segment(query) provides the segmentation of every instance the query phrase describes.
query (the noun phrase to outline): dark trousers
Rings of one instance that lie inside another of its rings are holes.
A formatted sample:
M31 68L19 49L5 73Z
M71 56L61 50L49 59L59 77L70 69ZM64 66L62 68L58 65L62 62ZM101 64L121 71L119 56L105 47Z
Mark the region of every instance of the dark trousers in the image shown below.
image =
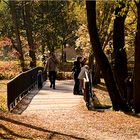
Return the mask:
M49 71L49 74L50 86L51 87L55 88L55 84L56 76L56 71Z
M41 89L43 86L43 77L41 73L37 74L37 79L38 89Z
M78 78L74 78L75 83L74 86L73 93L76 94L80 94L80 80Z
M38 83L38 89L41 89L43 86L43 84L40 80Z

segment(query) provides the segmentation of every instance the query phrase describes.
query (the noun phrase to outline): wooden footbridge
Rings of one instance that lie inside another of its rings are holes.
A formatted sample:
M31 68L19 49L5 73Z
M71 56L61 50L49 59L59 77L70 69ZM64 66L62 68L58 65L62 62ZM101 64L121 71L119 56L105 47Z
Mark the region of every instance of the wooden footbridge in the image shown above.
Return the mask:
M18 109L18 113L33 111L52 110L67 110L72 109L76 107L80 104L81 101L85 101L85 104L90 110L89 105L91 108L91 101L90 103L91 98L92 88L90 80L89 80L91 76L86 76L84 84L84 97L79 95L73 95L73 86L74 84L72 80L66 81L58 81L55 90L50 88L49 86L49 82L44 82L44 84L43 88L39 91L37 88L37 74L39 69L43 70L43 67L37 67L22 73L10 81L7 85L7 102L8 110L12 112L16 108L21 107L23 108ZM139 104L135 100L135 111L139 112ZM26 99L22 105L20 104L23 98ZM46 77L44 74L44 81L46 81Z
M40 67L34 69L23 73L18 76L14 79L9 82L8 85L8 103L7 101L9 111L20 114L23 113L36 112L36 111L40 112L49 110L60 111L60 110L63 111L63 110L67 111L76 109L82 103L80 102L84 103L83 96L79 95L73 95L73 87L74 83L73 80L69 80L57 81L56 84L56 88L55 90L51 88L50 89L50 84L48 80L44 82L43 87L41 90L38 90L36 83L36 76L38 69L43 69Z
M69 111L77 109L82 102L83 104L83 96L79 95L73 95L72 91L73 87L73 81L71 80L65 80L63 81L56 81L56 88L55 90L49 87L49 81L45 82L43 88L40 90L36 89L38 88L36 87L28 93L28 95L23 98L23 99L12 112L19 114L23 113L24 114L33 113L38 112L38 114L49 111Z

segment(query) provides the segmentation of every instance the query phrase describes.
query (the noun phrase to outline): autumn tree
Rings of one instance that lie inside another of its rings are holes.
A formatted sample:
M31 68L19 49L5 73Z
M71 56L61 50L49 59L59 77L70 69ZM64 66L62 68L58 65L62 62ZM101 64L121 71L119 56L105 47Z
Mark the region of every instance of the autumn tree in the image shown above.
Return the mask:
M106 47L109 43L110 42L113 35L113 31L112 26L113 20L112 20L114 9L114 2L110 1L104 1L100 2L97 2L96 14L98 15L96 20L97 22L98 33L99 33L101 45L104 52L106 49ZM95 84L99 84L100 82L100 68L97 62L96 61L96 66L95 73L93 79L93 83ZM94 50L93 53L94 55Z
M140 87L140 64L139 59L140 61L139 57L140 59L140 1L138 0L139 1L135 1L135 3L137 7L137 18L138 16L137 21L137 29L135 41L135 60L134 75L134 108L136 113L139 113L140 111L140 93L139 95Z
M103 52L100 42L100 41L97 29L96 18L96 1L86 1L87 15L88 24L89 36L90 34L90 39L94 52L95 58L99 65L102 71L106 84L107 88L108 88L109 94L110 95L113 106L113 107L115 110L119 110L119 107L118 98L120 98L118 94L118 92L113 76L113 72L112 74L111 68L109 64L108 60Z
M97 29L96 18L96 1L86 1L87 14L88 26L89 31L90 39L92 46L92 47L94 51L95 58L101 69L103 76L104 77L107 88L112 102L114 110L122 110L124 111L129 110L129 109L125 101L122 99L120 94L119 93L117 85L112 72L111 67L108 60L103 51L101 45L100 40Z
M121 95L122 100L126 101L127 96L127 92L125 80L126 79L128 75L127 66L127 57L125 49L125 42L124 37L125 39L124 31L125 29L124 24L128 11L128 5L126 5L127 3L122 1L118 1L120 2L116 3L115 14L114 24L113 31L113 43L114 53L113 51L114 59L113 67L114 77L119 91L120 97Z
M33 21L31 19L32 15L33 16L31 11L32 7L31 9L32 5L32 2L25 2L25 7L24 18L24 22L26 30L27 39L29 47L29 56L31 57L31 61L30 64L31 62L31 67L35 67L36 65L36 50L34 41L33 36Z
M112 19L114 10L114 2L106 1L102 1L104 0L97 2L96 14L98 15L96 21L97 21L97 25L98 31L100 37L102 49L105 50L106 46L107 46L109 41L112 39L113 31L112 27L113 21ZM79 17L79 21L81 24L79 27L79 28L76 33L78 38L76 42L77 50L82 50L84 56L89 58L89 65L92 70L93 66L93 63L95 59L94 58L94 49L93 51L90 44L89 37L87 27L86 15L85 8L84 4L79 5L81 6L77 6L76 10L77 12L77 17ZM100 83L100 70L98 65L96 61L96 67L93 78L93 83L95 84Z
M11 11L12 19L14 27L15 36L16 40L16 44L15 42L11 36L8 36L11 38L13 45L13 46L17 51L19 54L19 58L22 70L24 71L25 66L24 61L24 59L22 47L20 38L19 23L17 16L17 13L15 8L16 6L16 2L14 1L9 1L10 11Z

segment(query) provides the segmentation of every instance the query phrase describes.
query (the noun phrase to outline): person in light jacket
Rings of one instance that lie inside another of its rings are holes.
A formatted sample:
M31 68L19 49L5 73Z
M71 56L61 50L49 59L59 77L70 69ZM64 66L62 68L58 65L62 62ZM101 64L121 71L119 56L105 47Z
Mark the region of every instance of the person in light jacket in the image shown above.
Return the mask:
M53 51L52 53L51 51L50 56L51 57L49 57L47 62L45 66L45 70L43 71L47 72L48 70L49 73L50 87L51 88L55 89L56 73L57 71L57 66L59 63L59 62L56 57Z
M85 79L86 77L86 71L88 75L89 67L88 65L84 65L81 69L80 73L79 74L78 78L80 81L80 90L84 89L83 88L84 77Z

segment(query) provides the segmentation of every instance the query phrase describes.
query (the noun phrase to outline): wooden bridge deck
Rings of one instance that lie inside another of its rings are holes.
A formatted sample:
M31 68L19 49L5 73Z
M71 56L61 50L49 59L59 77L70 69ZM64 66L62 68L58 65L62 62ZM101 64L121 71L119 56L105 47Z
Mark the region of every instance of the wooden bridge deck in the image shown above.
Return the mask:
M73 95L73 91L72 93L73 87L73 80L66 80L62 81L57 81L56 84L56 88L55 90L49 87L49 83L48 81L44 84L43 88L39 91L37 89L32 91L28 94L13 112L16 113L21 114L25 114L37 112L40 113L45 111L46 113L49 109L49 111L67 111L74 110L79 106L82 101L83 103L83 96L77 95Z

